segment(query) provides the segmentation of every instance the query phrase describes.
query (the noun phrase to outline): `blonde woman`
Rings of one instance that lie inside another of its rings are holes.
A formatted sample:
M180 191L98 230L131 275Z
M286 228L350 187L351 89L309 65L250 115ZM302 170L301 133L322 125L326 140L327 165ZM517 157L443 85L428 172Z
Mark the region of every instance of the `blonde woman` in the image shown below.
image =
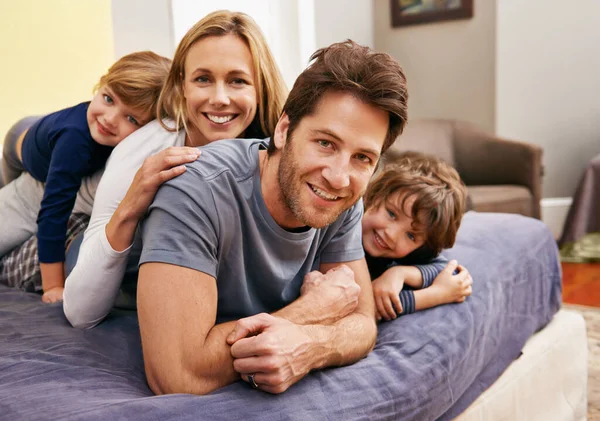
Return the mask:
M166 118L152 122L129 137L114 150L98 187L90 222L78 255L77 264L66 280L64 296L64 313L73 326L84 328L93 327L104 319L115 302L132 248L137 227L148 208L161 184L185 171L185 164L194 161L199 155L198 147L220 139L247 137L265 138L272 135L287 94L283 79L267 46L265 39L255 22L245 14L226 11L219 11L208 15L191 28L181 41L174 56L170 72L158 102L159 114Z

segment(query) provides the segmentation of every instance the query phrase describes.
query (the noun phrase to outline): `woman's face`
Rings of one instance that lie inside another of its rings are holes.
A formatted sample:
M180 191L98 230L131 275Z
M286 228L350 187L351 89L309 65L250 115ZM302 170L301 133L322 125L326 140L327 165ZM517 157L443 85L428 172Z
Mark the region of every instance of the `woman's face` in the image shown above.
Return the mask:
M184 64L185 77L183 83L183 88L190 133L190 146L200 146L218 140L243 137L245 131L255 117L257 110L257 94L255 86L255 74L250 50L244 41L235 35L205 37L193 44L189 51Z

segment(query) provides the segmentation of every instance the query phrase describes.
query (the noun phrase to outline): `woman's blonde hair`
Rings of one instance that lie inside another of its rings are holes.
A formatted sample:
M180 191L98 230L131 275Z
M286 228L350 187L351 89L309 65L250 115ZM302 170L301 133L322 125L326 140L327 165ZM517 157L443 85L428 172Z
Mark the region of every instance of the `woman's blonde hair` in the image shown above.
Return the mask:
M102 76L95 87L94 92L105 86L109 88L126 105L146 115L152 119L156 118L156 107L160 93L170 71L171 60L150 51L143 51L129 54L122 57L111 66L106 74Z
M157 114L161 116L161 124L169 131L176 131L183 128L187 131L187 119L185 101L183 93L183 82L185 78L185 63L189 50L197 41L209 36L222 36L230 34L237 36L247 44L251 54L256 77L255 84L258 101L258 111L255 117L245 132L245 137L263 138L272 136L287 95L287 89L281 74L269 49L263 34L254 20L244 13L223 10L210 13L193 26L185 35L180 42L175 53L169 75L161 93L157 106ZM168 127L162 119L169 118L174 119L175 127Z

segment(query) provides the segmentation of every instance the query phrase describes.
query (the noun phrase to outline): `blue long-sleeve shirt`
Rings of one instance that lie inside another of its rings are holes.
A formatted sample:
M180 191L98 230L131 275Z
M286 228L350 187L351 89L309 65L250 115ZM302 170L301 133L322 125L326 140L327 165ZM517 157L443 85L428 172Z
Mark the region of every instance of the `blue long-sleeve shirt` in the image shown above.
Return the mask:
M91 174L103 167L113 148L98 144L91 136L86 117L89 101L47 115L34 124L26 133L22 147L22 159L24 168L37 180L45 183L43 197L37 220L38 226L37 232L39 261L44 263L64 262L67 222L75 203L76 196L81 184L82 178Z
M396 259L382 258L374 258L364 251L372 281L378 278L388 269L395 266L413 266L419 269L423 278L423 284L421 289L429 287L437 276L446 266L448 261L444 256L440 255L436 256L425 250L417 250L403 258ZM403 311L399 315L411 314L415 312L415 306L414 289L407 285L400 291L399 296Z

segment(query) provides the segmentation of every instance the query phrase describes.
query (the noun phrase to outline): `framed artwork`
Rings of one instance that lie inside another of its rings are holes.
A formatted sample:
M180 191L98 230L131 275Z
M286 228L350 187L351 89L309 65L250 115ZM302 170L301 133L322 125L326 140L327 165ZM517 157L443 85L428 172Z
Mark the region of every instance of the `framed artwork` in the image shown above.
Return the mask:
M440 21L471 18L473 15L473 0L390 0L391 8L392 26L395 27Z

